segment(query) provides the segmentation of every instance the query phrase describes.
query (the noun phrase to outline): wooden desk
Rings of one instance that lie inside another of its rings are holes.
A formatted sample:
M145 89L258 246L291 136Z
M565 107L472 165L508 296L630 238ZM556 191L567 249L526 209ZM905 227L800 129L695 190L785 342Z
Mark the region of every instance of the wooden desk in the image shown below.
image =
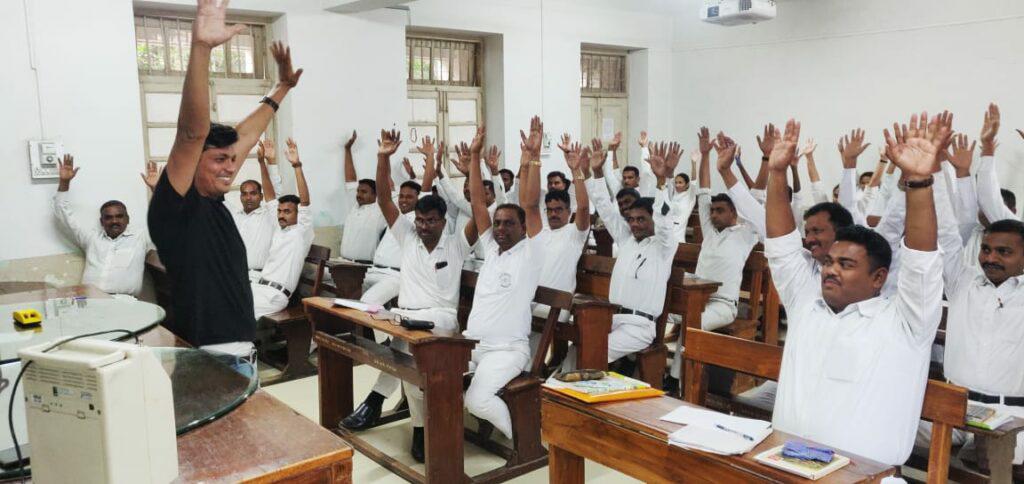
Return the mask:
M388 321L379 321L360 311L333 306L331 298L314 297L303 300L310 321L314 324L316 341L319 349L320 425L340 435L357 449L386 468L408 481L449 484L468 481L463 469L463 375L467 371L471 351L477 342L457 334L442 335L426 331L410 331ZM424 394L424 431L426 476L377 449L354 433L339 427L339 421L353 411L352 361L362 362L421 388ZM393 350L360 335L360 328L368 328L388 334L392 339L408 342L410 354ZM347 333L345 338L334 337L340 333Z
M664 397L599 404L586 404L545 388L542 398L542 428L544 439L549 443L549 482L558 483L584 483L584 459L589 459L646 482L809 482L805 479L759 463L753 458L757 454L794 438L777 430L748 454L740 456L724 456L686 449L668 444L668 434L683 426L658 419L686 402ZM874 482L896 473L896 468L840 452L854 461L820 481L825 483Z
M972 434L975 439L977 459L979 463L989 470L988 482L999 483L1012 483L1013 458L1018 434L1024 430L1024 420L1015 417L1011 420L993 431L965 425L961 430ZM961 475L951 469L950 477L963 482L971 482L973 476Z

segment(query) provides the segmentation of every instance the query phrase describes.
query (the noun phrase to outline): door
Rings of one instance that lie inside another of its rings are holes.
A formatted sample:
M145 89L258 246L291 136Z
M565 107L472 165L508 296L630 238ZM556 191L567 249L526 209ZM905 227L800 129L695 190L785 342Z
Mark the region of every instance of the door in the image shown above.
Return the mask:
M630 135L628 131L628 99L623 97L599 97L583 96L581 100L581 138L588 142L594 138L600 138L606 149L616 132L622 132L623 141L618 151L618 158L621 167L628 163L629 143Z

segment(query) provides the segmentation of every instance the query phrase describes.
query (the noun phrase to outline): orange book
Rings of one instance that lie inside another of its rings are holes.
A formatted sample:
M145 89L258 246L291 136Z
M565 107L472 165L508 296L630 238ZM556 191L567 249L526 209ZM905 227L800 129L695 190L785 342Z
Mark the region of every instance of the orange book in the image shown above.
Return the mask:
M647 383L612 372L606 372L606 376L602 379L577 382L564 382L551 378L543 386L588 403L594 403L656 397L663 395L664 391L652 387Z

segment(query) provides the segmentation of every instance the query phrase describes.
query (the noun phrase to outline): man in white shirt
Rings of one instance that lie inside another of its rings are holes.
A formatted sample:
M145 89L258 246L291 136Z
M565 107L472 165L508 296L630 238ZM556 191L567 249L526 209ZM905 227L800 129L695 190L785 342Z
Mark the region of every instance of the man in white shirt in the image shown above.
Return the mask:
M342 225L342 239L339 253L341 257L347 260L367 264L372 264L373 255L387 225L376 201L378 184L372 179L357 179L352 152L352 148L358 134L354 131L344 146L344 154L345 188L348 200L354 199L356 203L349 211ZM391 182L389 177L387 185L380 188L388 192Z
M269 182L275 192L280 192L282 183L278 170L275 145L272 140L267 139L257 142L257 159L260 167L263 184L253 180L245 180L240 186L240 207L236 207L224 202L230 209L233 218L245 245L248 265L250 271L262 270L267 259L272 239L278 228L276 208L267 206L262 188ZM249 275L258 277L258 273Z
M485 249L485 259L481 267L464 336L479 341L473 350L469 367L474 376L465 396L465 406L470 413L489 422L507 438L512 439L511 415L507 406L497 394L506 384L527 368L530 362L529 337L532 325L531 302L534 298L548 249L539 235L543 229L539 208L540 178L540 153L544 128L537 116L531 120L530 136L524 139L521 164L529 165L523 173L519 205L501 204L494 212L493 222L484 200L480 161L480 153L483 147L484 129L479 127L470 147L470 184L474 223L481 234L479 242Z
M663 310L668 279L671 274L672 262L679 246L671 220L672 213L663 214L661 208L672 195L668 190L658 191L654 200L640 199L627 209L625 219L612 205L606 188L603 183L604 174L599 159L592 166L595 177L586 181L587 194L594 203L597 211L618 248L609 288L609 301L621 307L612 319L612 329L608 337L608 361L612 362L648 347L655 338L655 322ZM671 177L682 153L677 144L665 149L652 150L651 165L656 175L663 178ZM576 349L571 347L562 366L563 371L574 369L576 365Z
M701 327L708 332L726 326L735 320L743 268L750 253L759 240L757 232L751 225L739 222L736 208L727 194L710 195L710 156L702 149L700 168L700 190L697 197L698 213L700 218L703 240L695 271L697 277L719 282L721 286L710 298L701 315ZM728 187L738 182L731 171L736 146L732 139L720 132L713 144L718 156L717 165ZM669 387L677 384L679 378L683 352L681 331L670 371ZM702 138L701 144L709 142Z
M865 202L865 197L871 196L863 188L858 186L856 171L857 159L871 143L864 143L864 130L856 129L839 140L838 149L841 155L843 169L842 180L838 187L838 202L850 211L854 218L854 222L859 225L867 226L865 211L869 202Z
M288 138L286 156L295 171L298 195L285 195L275 200L276 194L274 186L267 186L265 193L268 208L276 210L279 225L273 236L267 260L258 278L251 283L254 305L254 315L257 320L263 316L284 309L297 285L314 236L308 189L295 141Z
M926 386L930 348L941 317L942 279L931 174L939 170L937 152L945 148L951 133L951 118L937 116L930 125L925 114L912 116L907 136L898 144L885 134L904 173L908 211L915 215L906 219L901 278L896 293L890 297L880 296L891 257L890 243L872 230L857 226L840 230L817 280L812 263L805 256L786 196L786 172L795 160L800 124L789 120L783 138L774 148L769 161L766 252L778 292L788 314L788 330L772 424L777 429L890 465L900 465L910 456Z
M399 244L391 234L388 228L385 232L374 254L372 267L368 269L364 280L361 301L365 303L381 305L386 304L398 295L400 281L399 276L402 255ZM421 185L414 181L405 181L400 187L397 198L397 205L403 217L413 221L415 204L419 198L421 190Z
M471 155L467 144L461 142L461 146L456 146L457 159L452 161L453 165L466 176L462 194L457 192L450 178L443 176L441 171L437 171L438 179L439 193L449 206L455 208L454 225L449 230L462 230L473 218L471 203L471 197L468 174ZM498 174L498 161L501 153L493 145L486 153L485 159L491 178L483 180L485 202L489 212L492 216L498 205L506 203L507 197L504 191L504 186ZM466 263L466 269L477 270L484 259L484 247L478 244L474 249L474 259Z
M468 224L462 232L453 234L445 231L447 207L443 199L432 194L417 200L414 222L403 216L391 197L378 197L377 202L393 236L401 248L402 256L398 305L393 311L405 317L433 322L435 334L453 334L459 330L457 315L463 261L469 257L478 238L476 224ZM412 455L419 463L424 460L423 407L423 393L418 387L402 382L408 402L413 433ZM377 180L382 183L391 178L390 156L396 152L401 142L398 131L382 131L378 152ZM367 427L379 417L384 395L372 391L364 403L359 406L343 424L367 422ZM408 352L407 345L402 341L393 341L392 349Z
M100 229L83 227L74 215L71 202L68 197L71 180L76 176L79 169L74 166L74 157L65 153L63 162L59 162L59 180L58 189L53 199L54 214L62 228L85 253L85 268L82 275L82 284L92 284L106 293L136 295L141 291L146 253L152 246L147 232L129 228L129 217L125 204L116 200L107 201L100 208Z

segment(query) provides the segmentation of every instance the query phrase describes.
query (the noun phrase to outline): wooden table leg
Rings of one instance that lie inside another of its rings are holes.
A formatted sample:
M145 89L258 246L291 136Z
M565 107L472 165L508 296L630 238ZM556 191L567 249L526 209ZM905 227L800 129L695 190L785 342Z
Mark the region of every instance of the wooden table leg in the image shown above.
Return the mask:
M608 370L608 335L611 330L613 310L611 306L593 306L577 309L574 316L574 322L577 326L577 368L587 369Z
M464 472L463 374L468 370L471 346L463 344L453 344L442 341L433 341L414 345L412 349L417 366L422 375L424 399L424 427L426 483L437 483L450 484L466 482L468 479Z
M556 484L583 484L585 475L585 462L582 457L554 445L549 445L549 482Z
M320 401L320 425L328 429L334 429L339 425L339 421L353 412L353 386L352 363L351 359L326 347L323 341L318 341L319 348L318 365L319 375L318 373Z
M287 356L286 365L282 375L282 379L291 379L313 374L316 369L308 362L312 338L312 323L304 319L300 321L292 323L282 329L285 335Z
M984 444L990 475L990 482L999 484L1000 483L1010 484L1012 481L1012 472L1014 452L1016 443L1016 434L1007 434L1000 437L985 437L975 436L985 440Z

